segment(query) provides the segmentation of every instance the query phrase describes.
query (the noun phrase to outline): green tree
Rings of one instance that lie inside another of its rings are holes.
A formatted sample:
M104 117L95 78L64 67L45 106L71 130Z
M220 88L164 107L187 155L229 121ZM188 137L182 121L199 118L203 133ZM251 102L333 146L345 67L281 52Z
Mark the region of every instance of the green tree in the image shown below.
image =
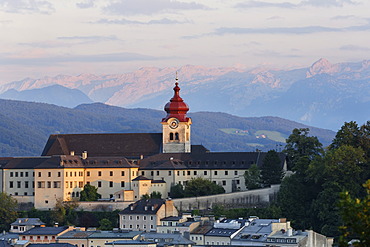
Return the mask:
M294 129L292 133L286 141L286 146L284 150L288 158L288 167L297 173L304 176L309 164L317 155L321 155L323 152L322 144L319 141L317 137L312 136L308 136L309 132L309 128L302 128L298 129Z
M101 196L97 191L98 189L96 187L89 184L86 184L80 194L80 201L96 201L101 198Z
M5 231L9 229L11 223L15 221L17 218L18 213L17 213L16 209L17 205L17 201L9 195L3 192L0 192L0 230L1 232L5 230Z
M112 228L112 224L110 220L105 218L103 220L102 218L99 222L99 229L102 230L112 230L113 226Z
M263 163L261 169L261 178L263 185L280 184L281 180L284 174L281 166L281 162L280 158L278 154L275 150L272 150L268 151L263 161Z
M56 199L56 204L52 211L51 218L53 222L53 223L57 223L60 225L72 225L76 223L77 219L77 215L76 210L75 210L78 206L77 202L72 201L68 202L63 202L63 200L61 199Z
M245 181L245 185L249 190L261 188L261 172L257 166L256 164L252 164L250 168L249 169L245 171L244 176Z
M179 183L178 184L171 186L170 191L170 197L173 198L183 198L185 196L184 192L185 194L183 186Z
M155 191L150 194L150 195L147 193L141 196L141 199L151 199L155 198L159 199L162 198L162 194L159 192Z
M340 228L342 234L340 240L340 246L348 246L347 242L351 239L359 239L359 242L355 244L355 246L366 247L370 246L370 180L366 180L368 181L363 185L366 190L366 196L362 199L356 198L352 198L349 192L345 192L341 193L340 197L339 206L340 214L343 220L343 224Z
M184 193L185 197L191 197L202 196L218 194L224 193L225 191L223 187L212 182L210 180L198 177L199 178L193 178L187 182L185 188Z

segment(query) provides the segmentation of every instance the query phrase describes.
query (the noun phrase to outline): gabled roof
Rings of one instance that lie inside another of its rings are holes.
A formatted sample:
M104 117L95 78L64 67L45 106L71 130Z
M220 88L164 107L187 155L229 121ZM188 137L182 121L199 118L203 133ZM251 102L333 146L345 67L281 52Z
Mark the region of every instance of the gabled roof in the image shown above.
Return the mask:
M161 206L165 204L165 200L163 199L142 199L130 205L118 214L130 215L133 214L151 214L153 215L157 213L157 212L161 207Z
M38 218L16 218L18 219L14 222L10 224L13 226L23 226L27 225L31 226L35 226L46 225Z
M133 181L147 180L152 180L150 179L149 179L141 175L132 180Z
M162 141L162 133L118 133L114 134L66 134L50 135L42 153L42 156L60 155L66 155L73 151L80 156L86 150L89 156L98 157L114 157L118 156L133 157L147 156L159 153L161 149Z
M63 226L61 227L35 227L25 232L18 234L21 235L57 235L63 232L68 229L68 226Z

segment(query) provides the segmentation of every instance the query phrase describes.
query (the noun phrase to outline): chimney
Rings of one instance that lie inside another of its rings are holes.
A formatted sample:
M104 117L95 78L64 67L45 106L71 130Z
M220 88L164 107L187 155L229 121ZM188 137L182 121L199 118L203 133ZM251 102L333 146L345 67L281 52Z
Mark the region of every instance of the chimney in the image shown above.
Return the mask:
M287 229L287 236L292 236L293 235L293 231L292 228L288 228L290 229Z
M75 155L75 151L70 151L70 155L73 156Z
M87 159L87 151L84 151L82 154L82 159L85 159L83 160Z
M140 155L140 159L143 159L145 157L142 155Z

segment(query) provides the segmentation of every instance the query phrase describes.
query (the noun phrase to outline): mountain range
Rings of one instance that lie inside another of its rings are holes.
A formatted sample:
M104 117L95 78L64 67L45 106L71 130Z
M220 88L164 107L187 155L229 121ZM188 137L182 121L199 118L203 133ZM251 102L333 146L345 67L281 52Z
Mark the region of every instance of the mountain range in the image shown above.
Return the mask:
M199 66L187 65L180 68L158 68L152 67L142 68L134 72L112 75L103 75L83 74L75 76L61 75L36 79L27 78L0 86L0 98L50 103L62 106L72 107L93 101L121 107L161 109L173 93L171 89L174 84L175 75L177 71L181 89L181 95L189 105L191 112L204 111L221 112L246 117L275 116L322 128L337 130L346 121L356 121L361 124L368 120L370 115L370 59L360 62L331 64L327 59L320 59L307 68L285 70L271 69L260 67L248 70L234 67L210 68ZM57 91L54 85L60 85Z
M8 100L0 100L0 157L13 156L39 156L50 134L95 133L157 133L162 131L160 121L165 115L164 110L138 109L129 109L98 103L80 105L72 109L50 104ZM238 117L226 113L208 112L196 112L188 114L192 119L192 144L201 144L212 151L253 151L257 149L265 151L272 149L279 151L283 149L286 139L291 133L294 128L304 128L309 126L277 117ZM310 135L317 136L324 145L328 145L332 140L335 134L333 131L311 127Z

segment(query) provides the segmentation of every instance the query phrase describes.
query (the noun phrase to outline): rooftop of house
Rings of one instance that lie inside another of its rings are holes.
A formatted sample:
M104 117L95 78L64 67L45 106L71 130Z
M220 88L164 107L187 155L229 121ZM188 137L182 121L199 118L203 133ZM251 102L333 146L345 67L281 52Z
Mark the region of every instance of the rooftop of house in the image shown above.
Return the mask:
M243 228L233 239L234 240L246 241L261 242L266 241L267 237L272 233L272 223L277 223L280 221L277 219L254 219L250 224Z
M170 245L168 246L175 245L184 245L195 244L194 242L187 239L181 234L177 233L165 233L145 232L141 234L140 238L145 241L156 242L157 246L161 246Z
M60 154L69 155L72 151L79 155L86 151L89 156L98 157L114 157L118 156L135 157L146 156L156 154L160 152L162 143L162 133L114 133L110 134L64 134L50 135L41 156L62 155Z
M58 239L134 239L134 238L142 233L141 231L116 231L118 232L112 231L98 231L100 230L94 231L77 231L73 230L65 233L59 236L58 235Z
M67 226L63 226L59 227L35 227L29 230L19 234L20 235L56 235L60 234L69 229L69 227Z
M143 199L136 202L129 205L129 206L119 213L120 215L139 214L156 214L160 207L165 204L165 200L163 199Z
M105 245L114 245L112 246L119 245L129 246L142 245L152 245L150 244L156 245L156 243L151 242L147 241L137 240L118 240L120 241L108 242L110 243L105 243Z
M13 226L27 226L25 225L32 226L38 226L45 225L44 221L43 223L39 218L16 218L18 219L14 222L10 224Z
M220 228L212 228L212 229L208 231L205 235L206 236L216 236L225 237L229 237L233 234L239 230L240 229L236 229Z
M40 243L35 244L31 243L33 244L28 244L27 247L75 247L75 245L68 243L50 243L38 244Z

